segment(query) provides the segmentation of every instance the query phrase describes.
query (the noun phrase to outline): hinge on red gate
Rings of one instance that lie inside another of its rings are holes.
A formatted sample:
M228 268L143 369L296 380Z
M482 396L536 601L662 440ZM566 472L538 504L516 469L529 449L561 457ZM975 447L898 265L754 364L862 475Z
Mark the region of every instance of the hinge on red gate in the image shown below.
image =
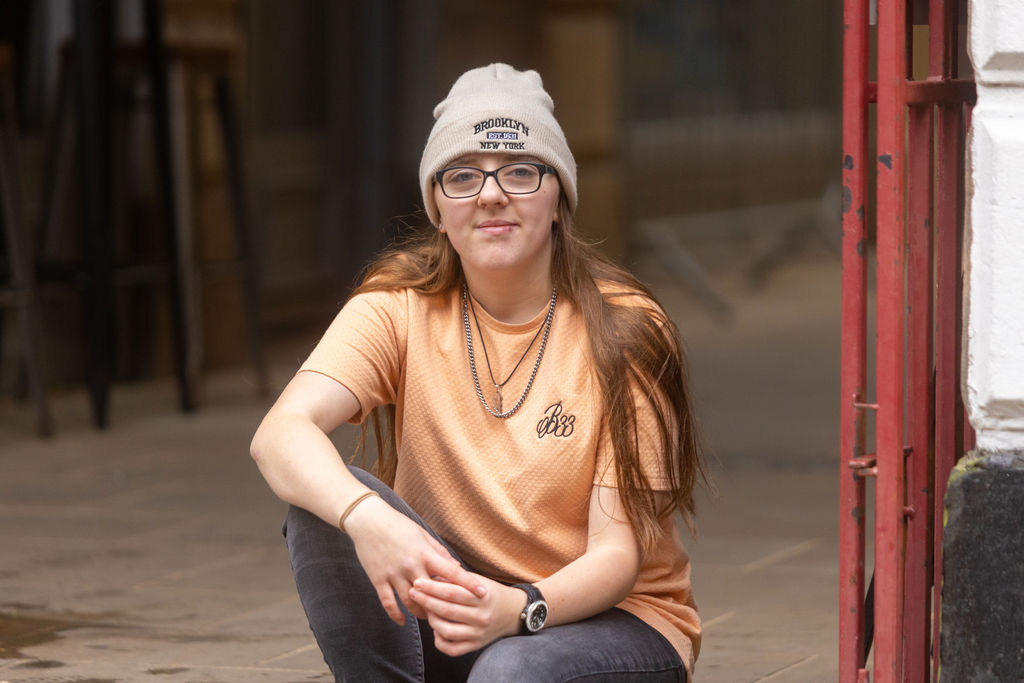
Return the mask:
M867 454L867 455L850 459L847 464L849 468L854 470L854 475L860 477L865 477L877 476L876 454Z

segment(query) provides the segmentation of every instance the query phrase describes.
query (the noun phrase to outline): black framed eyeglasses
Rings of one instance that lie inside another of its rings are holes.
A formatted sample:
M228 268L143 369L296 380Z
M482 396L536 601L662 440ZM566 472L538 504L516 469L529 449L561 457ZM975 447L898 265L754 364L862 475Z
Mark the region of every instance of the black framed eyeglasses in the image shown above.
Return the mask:
M534 162L517 162L504 165L492 171L485 171L476 167L458 166L442 169L435 174L435 181L440 184L443 192L448 198L457 199L473 197L480 193L488 177L494 177L500 189L506 194L520 195L533 193L540 189L544 174L558 174L552 166Z

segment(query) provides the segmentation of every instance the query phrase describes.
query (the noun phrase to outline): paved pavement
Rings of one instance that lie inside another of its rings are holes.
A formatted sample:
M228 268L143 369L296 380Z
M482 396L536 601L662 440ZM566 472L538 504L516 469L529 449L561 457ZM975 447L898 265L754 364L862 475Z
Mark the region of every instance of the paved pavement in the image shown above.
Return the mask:
M247 454L248 441L265 408L244 368L208 377L203 410L188 417L175 412L174 386L166 380L115 388L112 428L102 434L89 428L85 395L75 391L54 399L59 437L47 440L33 438L29 412L0 401L0 681L103 682L330 681L298 603L278 529L284 506L268 491ZM735 306L732 322L723 326L704 314L686 292L655 282L686 336L700 413L713 459L718 495L702 495L699 542L690 542L696 590L706 628L697 681L827 681L836 679L836 476L834 471L838 364L838 265L821 259L783 267L761 289L750 291L739 277L727 277L717 284ZM272 379L280 387L295 368L306 342L277 350ZM346 428L336 439L348 442L354 433Z

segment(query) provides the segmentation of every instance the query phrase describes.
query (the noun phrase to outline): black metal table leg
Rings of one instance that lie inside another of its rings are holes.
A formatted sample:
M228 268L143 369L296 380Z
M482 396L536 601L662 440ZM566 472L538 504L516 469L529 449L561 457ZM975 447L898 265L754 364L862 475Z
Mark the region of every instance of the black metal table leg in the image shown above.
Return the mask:
M113 291L110 273L110 257L111 185L110 74L112 63L113 10L111 0L74 0L74 17L78 71L79 144L80 148L83 239L88 281L86 297L87 378L92 402L94 424L101 429L108 425L110 383L113 372Z
M42 436L53 434L42 366L42 352L32 252L27 236L22 207L22 189L18 181L17 122L17 110L10 64L5 62L0 77L0 97L3 109L0 115L3 121L0 131L0 203L3 209L2 221L6 250L11 272L10 302L17 310L29 395L35 407L37 432Z
M179 188L175 187L172 154L172 141L168 76L168 62L162 38L162 17L158 0L144 0L145 35L152 96L158 179L161 188L160 197L162 213L166 222L165 234L168 241L168 253L172 263L170 270L170 289L172 300L175 363L182 411L192 411L198 406L195 374L190 367L190 359L196 352L190 353L189 314L188 300L181 277L182 255L177 238L178 217L176 199ZM183 140L179 144L187 143Z
M248 210L246 187L236 112L228 80L223 75L215 78L215 92L231 200L234 216L236 243L243 270L243 283L245 314L250 358L256 374L258 390L264 396L270 393L259 319L259 288L258 265L255 259L252 226Z

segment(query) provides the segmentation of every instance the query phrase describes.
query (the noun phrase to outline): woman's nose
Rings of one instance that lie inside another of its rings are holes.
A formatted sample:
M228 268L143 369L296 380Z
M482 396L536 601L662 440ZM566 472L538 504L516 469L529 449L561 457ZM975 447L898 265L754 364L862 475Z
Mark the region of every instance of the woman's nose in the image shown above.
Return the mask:
M479 203L483 205L498 204L507 203L508 198L500 186L496 177L492 176L485 177L483 186L478 196Z

